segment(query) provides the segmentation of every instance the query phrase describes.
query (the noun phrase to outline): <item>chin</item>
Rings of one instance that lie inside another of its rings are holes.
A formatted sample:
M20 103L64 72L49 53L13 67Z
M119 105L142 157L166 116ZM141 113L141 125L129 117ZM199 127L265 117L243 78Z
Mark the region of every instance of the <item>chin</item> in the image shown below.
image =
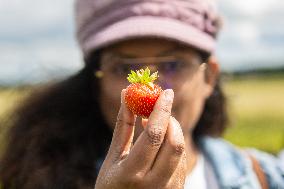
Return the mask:
M181 116L178 111L175 110L177 109L173 109L172 112L172 116L176 118L180 125L182 129L183 133L192 133L193 129L194 130L196 123L197 122L193 120L197 120L190 117L192 116L188 115L188 119L182 121L181 118Z

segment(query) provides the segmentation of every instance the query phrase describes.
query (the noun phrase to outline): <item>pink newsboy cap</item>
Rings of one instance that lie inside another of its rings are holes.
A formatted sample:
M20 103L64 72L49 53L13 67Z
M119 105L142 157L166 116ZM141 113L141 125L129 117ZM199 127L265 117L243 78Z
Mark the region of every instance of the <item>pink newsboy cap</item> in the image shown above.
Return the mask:
M212 53L215 49L216 37L219 27L219 16L217 12L214 0L77 0L75 7L77 35L77 39L85 57L95 50L126 40L146 37L167 39L191 46L208 53Z

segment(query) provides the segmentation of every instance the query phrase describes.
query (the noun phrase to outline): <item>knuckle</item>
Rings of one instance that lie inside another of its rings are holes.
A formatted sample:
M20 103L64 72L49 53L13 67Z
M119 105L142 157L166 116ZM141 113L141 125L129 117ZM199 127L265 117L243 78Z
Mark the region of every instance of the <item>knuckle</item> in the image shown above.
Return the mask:
M114 164L118 161L120 160L121 153L122 152L117 149L115 149L111 152L112 160L112 164Z
M132 179L134 184L138 185L143 182L144 176L144 174L139 172L140 173L136 173L133 177Z
M143 175L138 173L136 174L135 174L131 176L129 176L123 179L126 183L125 186L126 184L127 188L142 188L140 187L143 182Z
M132 121L125 119L123 113L120 111L122 110L120 110L117 116L116 121L116 125L118 126L122 126L125 125L130 127L135 125L134 124Z
M175 145L174 148L173 148L176 155L180 156L184 153L185 149L185 145L183 143L179 143Z
M120 114L121 113L119 113L116 120L116 124L117 126L121 126L123 124L123 120Z
M166 102L162 104L160 104L160 106L158 108L159 110L167 114L169 114L171 111L171 102L167 100L166 101Z
M167 105L171 105L173 102L173 98L164 98L163 101L163 103Z
M125 125L128 127L134 127L134 123L130 121L125 121Z
M166 100L166 102L164 103L157 104L156 108L155 108L157 112L161 112L162 114L169 115L171 114L171 109L172 103L170 101Z
M174 119L173 122L174 120L173 129L175 130L175 134L174 135L170 140L170 144L172 148L176 155L180 156L184 153L185 149L185 143L182 131L178 122Z
M168 105L164 105L160 107L160 111L164 112L166 115L170 115L171 113L170 106Z
M151 144L151 145L156 146L160 146L162 142L163 131L162 128L153 126L152 127L148 129L147 135L149 140Z

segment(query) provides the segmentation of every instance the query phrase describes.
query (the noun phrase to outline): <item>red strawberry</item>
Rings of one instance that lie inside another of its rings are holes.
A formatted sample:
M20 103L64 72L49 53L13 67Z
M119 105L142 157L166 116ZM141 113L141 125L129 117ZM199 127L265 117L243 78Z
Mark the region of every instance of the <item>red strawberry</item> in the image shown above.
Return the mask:
M126 88L125 99L126 104L129 109L136 115L144 118L148 118L153 109L154 105L160 94L163 91L159 85L153 84L153 81L157 79L158 75L158 72L153 73L151 76L150 71L147 67L145 70L142 69L135 72L133 71L132 70L130 75L129 73L127 78L128 80L131 84Z

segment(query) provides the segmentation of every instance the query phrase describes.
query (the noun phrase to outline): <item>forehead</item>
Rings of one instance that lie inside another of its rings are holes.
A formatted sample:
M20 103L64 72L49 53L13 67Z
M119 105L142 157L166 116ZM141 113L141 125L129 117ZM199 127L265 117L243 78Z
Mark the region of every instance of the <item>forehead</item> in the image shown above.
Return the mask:
M106 48L105 51L108 52L113 52L130 57L138 57L153 56L157 56L161 55L166 54L179 48L184 49L189 52L193 52L195 51L193 48L185 46L179 43L172 41L162 39L152 38L154 39L148 38L145 38L141 39L134 39L121 42Z

